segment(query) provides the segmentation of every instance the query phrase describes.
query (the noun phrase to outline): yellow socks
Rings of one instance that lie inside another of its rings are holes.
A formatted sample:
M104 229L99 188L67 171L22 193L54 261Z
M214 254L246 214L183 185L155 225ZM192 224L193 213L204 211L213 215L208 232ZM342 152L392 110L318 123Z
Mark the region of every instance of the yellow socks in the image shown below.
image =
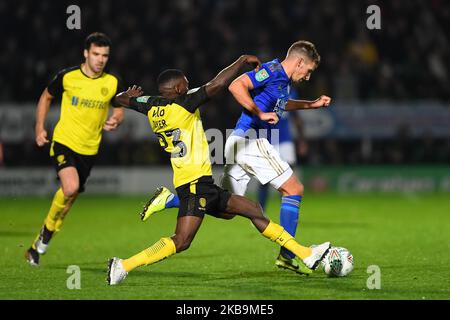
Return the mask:
M63 216L62 215L65 208L70 198L66 198L63 193L60 187L55 194L50 208L46 218L44 224L47 230L53 233L58 232L60 227L62 223ZM39 238L43 229L41 231L36 237L32 244L32 248L36 250L36 242Z
M262 233L263 237L264 236L272 241L277 242L281 246L287 249L303 260L308 257L312 254L312 248L302 246L295 241L295 240L289 233L285 231L283 227L277 224L270 221L268 225Z
M176 248L174 243L171 238L161 238L160 240L150 247L137 254L130 258L122 261L124 269L128 272L140 266L151 264L158 262L176 253Z
M45 220L45 224L47 229L52 232L59 231L60 226L62 223L62 213L68 202L70 198L66 198L61 188L60 187L55 194L49 211L47 216Z

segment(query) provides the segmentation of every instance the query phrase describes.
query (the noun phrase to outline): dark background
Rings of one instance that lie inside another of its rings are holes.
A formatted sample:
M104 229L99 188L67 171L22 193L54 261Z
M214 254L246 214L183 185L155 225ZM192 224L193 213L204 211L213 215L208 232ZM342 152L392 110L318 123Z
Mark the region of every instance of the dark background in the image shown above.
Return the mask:
M127 84L140 84L148 94L156 94L155 82L157 75L166 68L178 68L185 71L193 88L203 84L244 53L255 54L265 61L275 58L283 59L290 44L300 39L307 39L315 44L322 58L321 64L308 83L302 83L298 91L303 99L314 99L323 94L331 96L338 104L359 103L363 109L366 103L384 102L413 104L419 101L431 101L448 105L450 97L449 75L450 59L450 4L445 0L381 1L240 1L234 0L220 1L208 0L186 1L19 1L0 1L0 24L2 47L0 54L0 107L10 104L19 107L23 104L35 104L48 82L60 69L81 63L84 38L91 32L98 31L106 33L113 41L109 69L118 73ZM450 163L450 139L430 136L413 137L408 126L399 126L395 138L373 140L373 157L364 157L361 153L362 139L308 139L308 153L300 158L302 164L346 164L373 163L377 164L434 163ZM98 164L103 165L144 165L165 163L165 158L155 140L143 141L124 141L102 144ZM204 127L224 130L233 127L242 110L228 93L224 93L202 110ZM50 165L46 149L38 149L32 140L21 143L4 143L4 167ZM366 8L372 4L381 6L382 30L368 30ZM66 8L74 3L81 8L81 30L68 30Z

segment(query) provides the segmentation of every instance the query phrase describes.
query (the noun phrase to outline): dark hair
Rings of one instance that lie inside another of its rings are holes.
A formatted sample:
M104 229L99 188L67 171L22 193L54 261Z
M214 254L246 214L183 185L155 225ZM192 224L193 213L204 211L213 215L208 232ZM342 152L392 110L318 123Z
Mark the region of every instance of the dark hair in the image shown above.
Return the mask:
M172 80L178 79L184 77L184 73L180 70L176 69L167 69L160 73L157 79L157 83L158 87L160 87L165 84Z
M85 40L85 50L89 50L92 44L95 44L96 46L103 47L111 47L111 41L108 36L107 36L103 33L98 32L94 32L87 36Z
M315 45L312 43L308 41L301 40L292 44L287 53L287 55L296 54L301 54L305 55L312 61L317 65L319 65L321 58L316 49Z

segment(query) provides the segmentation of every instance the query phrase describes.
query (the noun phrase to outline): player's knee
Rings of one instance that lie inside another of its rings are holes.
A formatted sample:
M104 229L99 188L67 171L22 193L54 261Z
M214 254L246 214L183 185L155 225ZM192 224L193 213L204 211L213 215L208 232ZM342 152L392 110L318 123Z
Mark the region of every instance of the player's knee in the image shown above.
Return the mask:
M64 185L62 188L63 193L66 198L71 198L77 195L78 191L79 191L79 187L78 183L71 183Z
M219 216L219 218L227 220L231 220L232 219L236 216L235 214L223 213Z
M264 211L260 203L258 202L250 201L249 199L249 205L245 207L245 211L243 215L243 216L248 218L252 220L253 222L253 219L256 219L264 216Z
M293 190L293 194L291 195L298 195L303 196L304 192L304 185L300 182L299 182L294 186Z
M304 186L301 182L297 181L293 183L289 183L288 185L284 185L278 190L281 192L282 196L287 196L296 195L303 196L304 194Z

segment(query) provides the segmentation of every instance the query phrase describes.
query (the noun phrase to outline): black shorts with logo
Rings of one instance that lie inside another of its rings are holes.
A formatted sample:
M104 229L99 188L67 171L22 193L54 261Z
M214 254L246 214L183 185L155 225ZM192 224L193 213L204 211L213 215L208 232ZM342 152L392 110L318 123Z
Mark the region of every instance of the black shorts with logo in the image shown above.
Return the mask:
M178 187L176 190L180 201L178 217L187 216L193 216L204 217L205 213L216 217L225 212L229 198L231 197L231 193L229 191L225 190L214 184L213 176L204 176L196 180Z
M78 173L79 179L79 193L84 192L85 188L85 184L90 174L91 169L95 162L96 155L82 155L77 153L66 146L55 141L52 141L50 152L52 162L57 173L63 168L70 167L75 167Z

